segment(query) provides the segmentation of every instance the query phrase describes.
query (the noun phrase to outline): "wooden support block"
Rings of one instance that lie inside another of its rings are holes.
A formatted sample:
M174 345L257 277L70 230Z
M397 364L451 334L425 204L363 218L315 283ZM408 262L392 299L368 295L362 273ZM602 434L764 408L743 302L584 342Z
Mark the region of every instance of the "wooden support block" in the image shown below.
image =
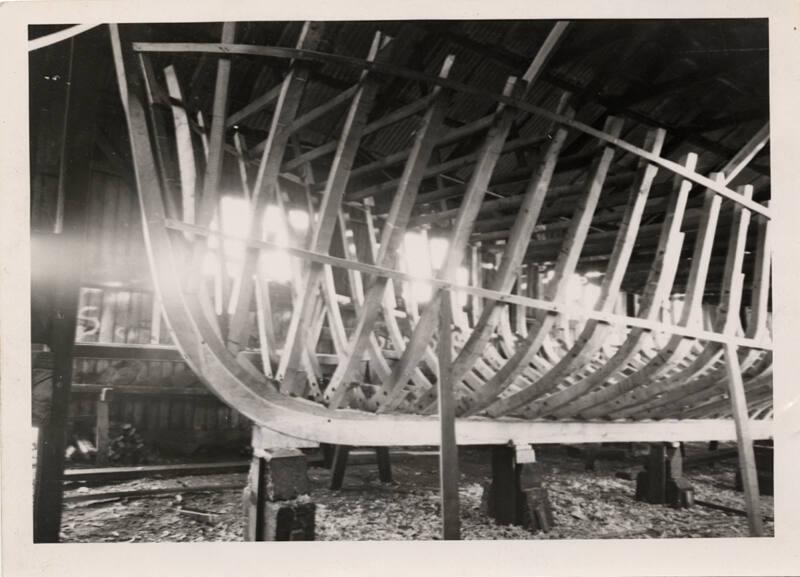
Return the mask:
M263 459L263 466L260 470L263 478L263 489L265 498L270 501L281 501L294 499L301 495L307 495L310 491L310 486L307 474L307 465L305 456L297 449L276 449L274 450L258 450L254 452L254 457Z
M666 499L666 483L667 477L666 454L666 446L662 443L659 443L650 445L650 452L647 465L647 496L646 501L650 503L659 504L664 503Z
M484 489L484 506L486 511L497 523L521 525L534 532L547 531L554 525L554 517L547 490L544 486L540 468L533 461L518 463L516 458L517 448L509 446L492 446L492 484ZM532 450L525 451L523 447L522 454L533 454Z
M489 508L489 514L500 524L513 524L516 520L517 503L518 495L514 455L513 447L501 445L492 447L491 455L492 484L490 489Z
M694 492L692 486L683 476L683 456L679 442L671 444L660 443L651 445L649 454L645 469L637 474L636 500L657 504L666 504L674 508L688 508L694 504Z
M342 487L350 449L350 447L345 445L337 445L335 449L333 458L331 479L330 486L330 490L336 490Z
M298 500L283 502L266 502L264 508L264 525L261 541L313 541L315 537L315 520L316 504L309 502L302 502Z
M278 449L270 450L255 448L247 484L244 493L244 506L247 519L245 530L245 539L249 541L269 541L314 540L314 524L315 506L307 496L310 490L305 456L298 449Z
M110 406L109 393L111 392L111 388L104 388L101 393L96 405L96 412L95 445L97 450L96 457L96 464L100 465L108 462L109 435L110 421L109 410Z
M379 478L382 483L392 483L392 476L390 456L388 447L375 447L379 476Z

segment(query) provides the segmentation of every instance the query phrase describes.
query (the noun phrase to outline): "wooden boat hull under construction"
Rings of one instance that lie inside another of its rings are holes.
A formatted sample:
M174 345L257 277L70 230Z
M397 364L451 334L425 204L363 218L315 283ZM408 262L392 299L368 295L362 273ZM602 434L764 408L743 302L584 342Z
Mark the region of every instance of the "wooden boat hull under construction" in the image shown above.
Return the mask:
M457 444L553 443L753 439L772 436L769 207L753 200L753 186L727 187L769 139L766 125L725 166L706 176L696 171L697 156L688 151L678 163L661 156L666 132L644 128L641 147L622 137L623 121L609 116L602 131L576 120L569 95L562 95L553 112L525 99L569 25L556 23L522 78L510 78L502 95L449 79L454 59L447 58L436 76L392 64L391 43L378 34L365 60L320 52L318 25L305 24L294 48L235 45L235 25L225 24L220 44L139 43L131 28L111 27L116 65L127 120L152 276L174 341L197 376L224 401L289 444L308 441L350 445L437 445L440 440L440 400L455 413ZM282 80L268 95L273 107L270 130L256 155L225 143L224 132L249 112L227 113L227 87L236 54L291 62ZM474 168L460 186L460 207L414 214L422 181L436 171L432 159L436 143L455 141L458 131L484 139L466 163ZM151 54L203 54L218 58L214 109L207 131L186 116L175 71L163 66L166 87L159 87ZM529 141L539 152L522 194L498 199L485 196L501 154L527 143L508 136L519 114L551 121L553 129ZM347 181L365 167L353 167L362 137L408 117L416 122L409 150L376 162L371 171L393 164L404 166L401 177L353 191ZM423 280L398 257L408 231L437 222L450 222L447 250L437 271ZM302 117L297 112L311 63L360 69L358 82ZM216 220L224 155L236 158L248 207L246 235L232 235ZM279 242L263 226L263 212L270 201L287 217L283 188L307 194L314 213L307 232ZM477 215L501 204L519 210L494 251L495 263L485 281L475 241ZM292 256L291 315L281 339L275 335L281 313L269 304L268 256L277 250ZM428 92L394 117L367 121L384 78L416 79ZM292 149L292 134L335 107L347 110L336 140L306 152ZM582 179L556 184L554 174L569 134L583 134L596 142ZM446 131L441 119L453 93L473 94L493 101L494 110L471 125ZM222 288L224 307L201 271L208 253L215 246L218 261L225 261L225 243L242 246L236 282ZM599 280L593 306L570 303L569 292L579 264L601 246ZM303 167L315 154L332 156L326 181L317 185ZM635 260L642 290L627 309L619 294ZM610 184L624 189L619 211L597 210ZM386 196L382 227L377 225L373 197ZM319 353L316 346L325 327L334 352ZM532 255L550 264L551 279L542 283L543 267L530 265ZM740 315L746 280L750 301L745 327ZM414 302L414 286L428 286L427 303ZM353 246L354 226L366 241L366 252ZM716 303L706 299L711 276L718 286ZM333 355L333 372L320 369L320 360ZM749 229L757 236L754 251L746 247ZM753 265L744 275L743 261L753 251ZM335 254L331 248L338 233L342 246ZM362 222L352 223L351 212L357 209ZM613 229L596 229L598 223L613 223ZM659 219L643 218L657 208ZM258 168L253 182L248 163Z

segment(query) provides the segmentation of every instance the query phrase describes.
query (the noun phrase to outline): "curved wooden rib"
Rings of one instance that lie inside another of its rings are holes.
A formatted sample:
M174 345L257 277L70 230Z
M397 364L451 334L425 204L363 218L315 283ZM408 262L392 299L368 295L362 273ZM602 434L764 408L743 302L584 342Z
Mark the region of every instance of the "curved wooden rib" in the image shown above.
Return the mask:
M657 307L669 294L683 238L680 229L690 182L711 182L715 194L725 196L719 185L695 174L693 162L677 170L676 185L668 204L668 215L661 226L657 262L651 272L640 319L628 318L613 313L613 298L608 293L599 308L584 311L561 303L565 280L575 270L614 149L627 147L618 143L616 122L611 118L600 140L605 144L562 244L565 250L557 265L557 280L548 301L508 293L516 280L518 293L521 261L515 264L516 242L499 263L508 263L509 275L494 275L499 288L457 287L452 281L460 267L489 179L506 142L517 108L505 104L519 100L510 83L493 117L473 171L442 272L430 283L437 292L421 313L407 346L395 322L396 331L388 331L401 356L391 371L370 326L362 331L368 337L360 352L349 349L329 266L342 266L349 271L351 297L361 319L370 293L363 295L361 273L373 276L372 287L380 280L385 287L374 300L372 314L393 319L395 305L390 283L410 276L399 274L374 254L376 266L357 262L348 243L346 216L340 207L353 156L363 133L369 104L375 89L368 73L353 92L348 119L331 169L310 250L286 249L309 262L305 284L300 291L281 368L298 374L302 349L312 350L316 339L304 337L306 323L315 334L327 315L334 331L334 346L349 368L329 392L334 406L357 406L365 410L327 408L319 403L291 397L287 393L302 394L301 379L285 379L282 392L242 356L240 363L214 325L217 316L204 305L198 286L184 286L180 278L186 273L174 248L184 242L185 234L197 239L196 246L207 246L208 229L165 220L161 183L151 150L145 107L146 92L134 66L133 52L123 51L116 26L111 30L144 217L144 235L156 288L164 307L170 331L190 366L218 396L260 424L291 437L344 444L436 444L439 438L438 419L419 415L368 414L415 409L404 404L408 397L407 380L414 383L414 395L432 388L418 365L437 336L439 291L464 290L477 299L488 299L481 318L492 316L492 309L502 309L488 335L497 334L497 345L476 356L461 380L461 394L478 400L474 408L492 405L497 400L492 387L520 395L556 374L575 374L578 363L562 360L570 354L589 356L587 345L595 348L591 366L620 364L612 372L621 373L626 364L647 370L646 359L641 362L630 352L643 350L653 330L683 335L680 338L725 342L729 353L735 345L769 346L754 338L740 339L734 334L719 335L688 326L663 325L656 322ZM546 423L503 418L461 418L457 427L457 441L461 444L502 444L508 440L576 442L600 434L606 440L684 440L735 437L732 422L637 423L634 431L623 423ZM284 138L283 147L266 143L256 187L252 191L255 220L266 199L262 187L276 193L282 150L288 141L284 128L296 122L292 110L301 91L293 86L303 67L294 66L283 82L274 117L287 124L273 125L270 139ZM744 353L728 361L729 365L745 360L746 388L755 395L750 400L753 414L762 415L770 372L770 353ZM646 200L638 197L627 209L623 230L615 234L615 263L610 267L607 293L620 280ZM360 362L366 345L379 378L385 376L380 390L370 398L368 385L348 392L348 372ZM719 378L691 392L697 416L725 411L718 396ZM603 323L622 323L633 327L620 349L598 351L595 334L608 332ZM558 317L579 312L588 319L576 341L570 325L558 340L550 335ZM529 328L522 319L525 310L517 309L514 323L518 333L529 332L517 345L509 317L509 304L537 309L538 322ZM249 238L243 241L255 263L261 250L271 245L261 241L258 222ZM347 259L331 257L326 253L338 222ZM656 146L637 154L654 174L655 166L665 166ZM481 322L471 331L462 315L454 315L455 326L465 335L469 330L476 342L486 337ZM222 153L224 143L216 137L210 139L210 159ZM504 370L513 373L513 382L492 384ZM205 211L217 202L212 191L204 195ZM408 165L426 166L411 150ZM424 122L441 98L431 98ZM381 39L376 39L370 57L376 58ZM475 353L473 344L461 351L466 357ZM418 136L430 148L437 139ZM549 399L569 390L573 395L581 380ZM390 243L383 239L380 251L390 251ZM659 409L674 412L677 406L666 404ZM769 422L755 427L762 436ZM249 310L250 296L239 304ZM220 132L212 120L212 135ZM265 303L256 304L262 316Z
M422 178L422 174L433 150L433 145L441 128L444 115L445 98L436 87L437 94L432 100L416 133L414 145L405 167L400 183L384 226L379 250L375 260L376 265L392 268L396 265L398 251L403 241L406 228ZM342 385L347 383L370 338L384 299L388 279L384 277L376 277L370 284L353 333L350 338L347 356L337 367L325 392L325 399L331 407L338 408L343 400L346 388ZM451 69L453 58L449 56L442 67L441 74L446 77Z
M627 377L619 379L614 383L590 395L586 402L590 408L581 412L585 417L590 418L602 415L608 411L620 406L619 396L642 385L646 386L652 380L656 380L688 357L697 346L696 341L673 335L650 360L646 365ZM706 191L703 205L702 222L696 238L683 310L678 324L682 326L700 325L700 307L705 290L706 281L717 224L721 199L710 191ZM716 173L715 178L722 179L721 173Z
M638 415L666 405L695 389L725 377L725 368L722 362L723 348L717 343L706 343L702 352L687 367L673 375L644 389L642 395L633 390L620 404L620 409L611 413L612 416ZM741 267L744 255L749 215L735 207L732 217L734 222L727 246L721 301L718 316L717 330L730 335L740 329L739 311L741 300L742 278ZM760 228L757 250L756 267L753 282L753 302L756 307L750 320L746 335L763 334L766 324L768 288L768 267L764 276L764 253L768 250L766 234L766 228ZM747 350L740 355L740 364L744 371L760 358L759 352ZM751 195L752 190L743 192ZM767 268L770 262L767 256Z
M331 243L341 203L366 122L368 114L372 107L378 86L375 78L364 71L358 91L352 99L330 171L310 246L315 252L327 252ZM310 262L306 268L299 306L293 310L285 346L277 374L278 378L282 378L281 389L284 393L302 395L307 385L307 377L300 367L300 359L304 337L316 294L318 284L324 274L324 267ZM386 39L380 33L376 33L368 59L372 61L378 58L378 53Z
M613 307L630 258L653 181L657 172L657 167L640 160L639 174L631 189L630 196L617 238L601 288L596 309L609 312ZM501 416L538 398L552 391L562 377L584 366L605 342L611 327L589 320L585 325L575 344L554 367L542 376L540 380L514 394L497 401L487 409L487 414L494 417ZM645 149L658 154L663 146L665 132L660 129L648 132ZM526 411L526 416L537 416L535 407L529 406Z
M471 229L476 217L494 167L499 158L503 143L507 138L514 117L513 110L501 105L496 111L494 121L487 134L463 201L462 208L456 221L455 227L444 263L437 277L451 280L455 278L457 270L462 261ZM421 315L403 355L393 369L392 375L383 384L381 391L381 412L393 409L404 400L404 387L434 333L438 320L439 296L438 291L432 298ZM518 89L515 78L510 77L505 90L509 94Z
M562 241L561 254L555 269L553 283L549 288L550 300L560 303L565 297L566 289L576 266L590 227L592 218L600 196L605 178L615 153L612 147L604 147L592 166L583 196L579 200L569 227ZM545 339L559 317L551 314L537 314L536 324L518 347L511 359L476 394L461 399L461 414L474 414L491 404L503 390L517 378L538 353ZM622 129L622 120L610 116L605 123L605 131L618 136Z
M671 290L683 241L683 234L679 231L692 183L676 176L664 220L661 224L657 252L650 269L645 291L641 299L639 316L653 321L657 316L662 303ZM560 414L564 412L572 412L582 403L586 394L635 360L650 337L646 331L633 328L611 359L600 368L564 389L542 400L537 410L539 415ZM690 154L685 157L685 166L692 170L697 162L697 155Z
M503 292L510 291L516 279L518 270L526 253L535 226L538 221L548 188L562 147L567 137L567 130L559 129L556 133L531 180L524 197L504 251L499 270L492 280L491 289ZM507 308L499 303L490 303L480 314L466 342L454 361L451 371L450 377L454 383L460 383L467 372L471 371L478 359L482 357L497 326ZM420 411L429 411L436 398L436 392L433 388L428 394L417 400L415 407ZM565 106L568 95L563 95L559 105L559 109Z

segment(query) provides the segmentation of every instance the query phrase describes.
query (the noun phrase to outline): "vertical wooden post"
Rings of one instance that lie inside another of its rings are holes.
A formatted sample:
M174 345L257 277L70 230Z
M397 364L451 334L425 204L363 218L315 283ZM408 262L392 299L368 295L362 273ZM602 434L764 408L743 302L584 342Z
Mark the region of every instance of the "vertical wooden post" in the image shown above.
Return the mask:
M350 447L346 445L337 445L334 452L332 470L331 476L330 489L334 490L342 488L346 468L349 455Z
M107 37L102 27L80 35L73 40L72 64L69 76L69 100L59 186L63 193L63 226L58 242L48 257L52 257L53 304L48 344L53 352L53 388L49 414L45 424L40 429L34 492L34 543L59 542L63 496L63 483L64 455L72 372L72 354L75 335L83 250L87 204L91 177L90 164L95 141L96 108L100 92L101 79L108 69Z
M491 455L492 482L489 509L498 524L513 524L516 520L518 490L516 472L515 452L513 447L509 445L492 446Z
M443 540L460 540L460 518L458 484L459 479L458 452L455 431L455 401L453 391L453 383L450 377L452 358L451 331L451 295L448 290L443 290L440 311L438 354L439 376L437 386L439 395L440 443L439 457L441 504L443 527Z
M375 449L379 475L379 480L383 483L392 483L392 475L389 448L387 447L376 447Z
M97 452L96 459L96 464L106 464L108 461L109 435L110 423L109 407L110 403L109 398L112 388L104 388L101 393L96 405L96 426L95 431L96 435L95 442Z
M667 473L666 468L666 447L664 443L656 443L650 445L650 453L648 461L648 497L647 501L651 503L660 504L665 502Z
M752 436L749 426L749 419L743 381L736 347L731 344L725 344L725 350L726 370L728 375L727 383L737 435L737 440L740 472L743 484L749 528L751 536L763 536L763 529L760 508L759 490Z

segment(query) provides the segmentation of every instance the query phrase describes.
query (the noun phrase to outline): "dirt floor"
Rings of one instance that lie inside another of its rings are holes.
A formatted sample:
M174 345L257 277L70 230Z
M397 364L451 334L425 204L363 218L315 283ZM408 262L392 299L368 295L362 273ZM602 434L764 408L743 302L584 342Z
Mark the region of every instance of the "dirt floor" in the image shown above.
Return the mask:
M533 534L519 527L497 525L480 511L482 484L490 480L489 450L462 449L460 489L463 539L557 539L731 537L748 536L746 517L698 506L682 510L634 501L635 482L614 476L636 465L635 460L598 460L594 471L586 471L583 460L568 456L564 447L550 447L536 453L544 471L557 525L548 533ZM312 499L317 505L317 540L438 540L440 531L437 454L416 451L392 457L393 484L380 484L376 465L367 454L357 455L347 471L344 486L340 491L329 491L330 470L311 466ZM168 542L243 541L242 489L230 488L218 491L65 503L61 538L65 542ZM744 510L743 494L734 490L735 459L688 469L686 476L694 487L696 499ZM88 495L113 491L165 487L188 487L213 484L245 486L245 473L137 480L100 486L70 487L64 495ZM770 518L765 524L765 534L773 535L773 497L763 496L762 513ZM180 511L188 509L209 514L192 515Z

